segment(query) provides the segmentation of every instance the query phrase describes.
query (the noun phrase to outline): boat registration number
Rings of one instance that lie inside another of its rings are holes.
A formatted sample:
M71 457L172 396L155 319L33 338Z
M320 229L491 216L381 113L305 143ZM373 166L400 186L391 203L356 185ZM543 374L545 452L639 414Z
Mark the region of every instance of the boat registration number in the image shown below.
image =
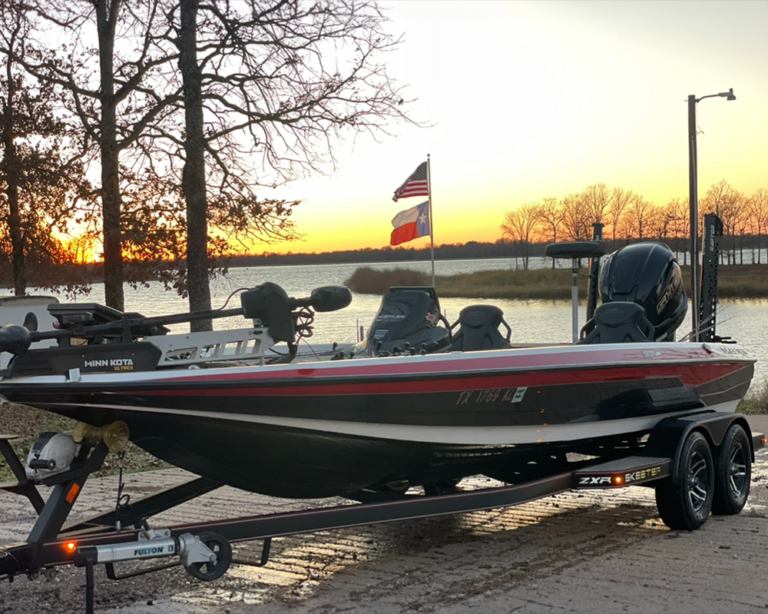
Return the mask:
M520 387L516 388L497 388L481 390L471 390L459 391L456 405L502 402L517 403L521 402L527 390L527 387Z

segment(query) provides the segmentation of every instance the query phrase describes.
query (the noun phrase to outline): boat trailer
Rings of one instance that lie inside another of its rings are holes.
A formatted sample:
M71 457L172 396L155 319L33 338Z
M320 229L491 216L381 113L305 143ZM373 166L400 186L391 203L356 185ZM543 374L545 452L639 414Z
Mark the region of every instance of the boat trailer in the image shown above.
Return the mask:
M0 579L14 580L17 575L52 575L57 566L72 564L86 569L86 614L94 613L94 564L105 564L108 578L118 580L181 565L198 580L209 581L222 577L232 563L262 566L268 563L272 538L314 532L493 509L523 503L575 489L617 489L635 485L655 487L661 519L674 530L699 529L711 512L730 515L740 512L747 499L755 450L768 443L762 434L751 434L744 416L729 413L701 412L661 420L644 441L617 447L600 459L566 460L544 468L531 463L520 472L520 482L505 486L468 490L431 485L421 494L366 490L348 496L358 504L195 523L152 529L147 519L223 486L206 478L194 479L64 528L64 524L88 477L100 469L110 449L107 441L84 440L70 470L34 481L28 478L24 466L9 443L14 437L0 434L0 449L18 481L0 485L0 489L27 497L39 516L25 542L0 547ZM231 544L263 539L261 558L256 562L233 559ZM115 567L116 562L171 557L172 562L119 575ZM42 484L53 488L46 502L37 488Z

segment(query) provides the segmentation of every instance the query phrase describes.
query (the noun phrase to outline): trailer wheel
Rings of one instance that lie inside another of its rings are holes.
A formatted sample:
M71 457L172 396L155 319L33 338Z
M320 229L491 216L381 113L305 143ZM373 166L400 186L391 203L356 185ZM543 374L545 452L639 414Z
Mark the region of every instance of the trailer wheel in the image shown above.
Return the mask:
M188 567L185 568L188 573L199 580L206 581L212 581L221 577L228 569L232 560L232 549L230 543L224 538L216 533L208 532L204 532L199 535L200 541L206 545L216 556L216 562L193 563Z
M739 513L745 505L750 491L751 471L751 449L749 437L741 424L733 424L728 430L717 453L715 461L715 486L712 510L714 514L733 515Z
M696 530L706 522L712 507L714 488L714 464L711 450L707 440L699 431L694 431L685 439L680 456L676 481L668 478L660 482L656 488L656 501L661 518L671 530Z

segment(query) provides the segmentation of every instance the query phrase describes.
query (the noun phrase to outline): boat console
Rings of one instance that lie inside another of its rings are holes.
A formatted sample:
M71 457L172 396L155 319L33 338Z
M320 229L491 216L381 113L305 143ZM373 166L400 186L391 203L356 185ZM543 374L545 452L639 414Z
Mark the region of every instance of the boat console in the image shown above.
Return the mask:
M451 343L451 335L450 326L441 312L438 298L434 287L408 286L393 286L382 298L379 310L375 316L365 339L347 350L336 355L336 359L423 353L432 353L446 351ZM441 321L446 327L437 326Z

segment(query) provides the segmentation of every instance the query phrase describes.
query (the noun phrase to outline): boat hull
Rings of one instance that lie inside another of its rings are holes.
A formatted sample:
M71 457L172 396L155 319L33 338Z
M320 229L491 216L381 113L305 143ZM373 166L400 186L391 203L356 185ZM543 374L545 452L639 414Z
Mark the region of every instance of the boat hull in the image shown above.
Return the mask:
M285 497L314 497L342 495L400 479L416 483L453 479L477 473L499 476L513 475L516 466L561 450L599 450L606 441L642 435L664 417L702 410L733 411L747 390L753 374L753 361L734 346L691 344L625 344L614 346L575 346L239 368L165 372L83 375L78 382L55 376L7 379L0 382L0 393L7 398L100 426L119 419L128 423L132 441L161 459L199 474L247 490Z

